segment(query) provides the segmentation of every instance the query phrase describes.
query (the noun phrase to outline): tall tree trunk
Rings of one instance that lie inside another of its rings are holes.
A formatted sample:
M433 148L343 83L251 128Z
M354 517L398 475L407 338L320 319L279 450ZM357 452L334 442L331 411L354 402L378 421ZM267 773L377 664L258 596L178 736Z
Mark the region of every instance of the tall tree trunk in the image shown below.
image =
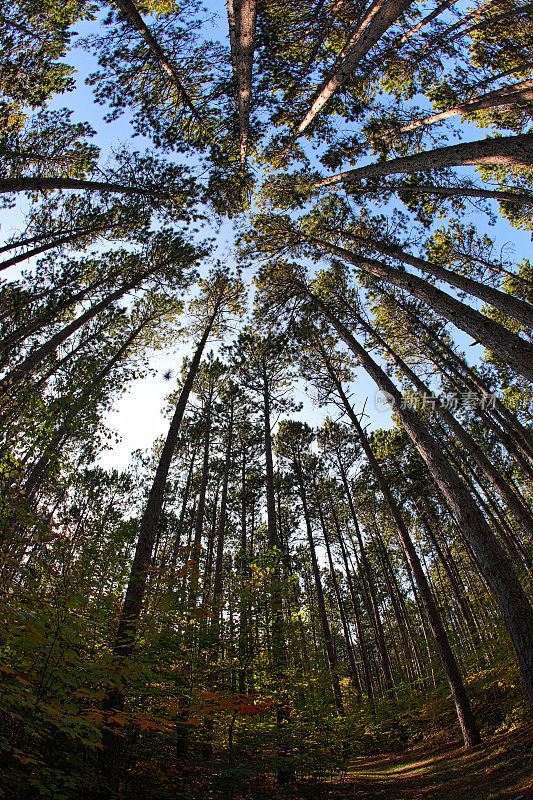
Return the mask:
M163 48L159 45L140 15L134 3L130 0L113 0L116 5L129 21L139 32L157 61L162 70L167 74L171 82L177 90L182 102L189 110L201 129L204 129L204 121L183 84L178 71Z
M150 323L151 318L143 321L134 328L115 354L99 372L92 379L86 390L78 400L74 402L68 410L65 418L59 427L48 446L28 475L24 487L24 493L28 499L32 498L45 477L52 455L58 452L59 447L71 433L74 426L75 418L97 392L118 363L122 360L140 332Z
M421 349L427 359L437 367L442 375L448 379L458 392L462 392L466 388L475 395L479 393L481 401L480 406L484 404L486 408L477 408L476 410L485 427L492 431L510 456L529 479L533 481L533 455L529 447L529 432L525 428L526 434L522 439L516 428L521 425L517 419L513 425L507 420L511 413L503 414L498 410L498 404L502 405L495 393L491 395L481 390L445 356L434 348L430 343L424 342Z
M436 691L437 687L437 683L433 663L432 652L430 644L430 638L428 631L426 617L422 607L418 590L413 577L412 571L404 551L402 551L405 567L417 609L428 657L428 664L431 675L432 684Z
M337 0L328 12L328 18L322 26L319 35L315 35L312 48L301 71L301 78L306 77L316 58L328 35L335 21L338 12L347 0ZM312 15L316 19L317 15L316 12Z
M76 241L91 234L101 232L105 228L101 227L77 231L76 233L61 237L22 253L0 262L0 271L37 256L47 251Z
M445 442L443 448L448 460L476 500L487 520L491 522L494 528L498 533L511 559L520 567L525 566L527 569L531 559L519 547L515 536L508 522L475 471L472 467L453 451Z
M407 608L396 572L393 568L387 551L383 544L382 549L390 580L394 588L398 603L402 616L407 638L411 647L414 666L421 682L423 685L424 679L424 672L418 646L415 640L413 633L411 618ZM381 543L382 537L378 536Z
M426 303L436 312L478 341L486 346L527 379L533 382L533 345L523 339L499 323L491 319L435 287L423 279L374 259L362 257L329 242L310 236L303 236L304 240L309 242L319 250L324 250L353 264L359 268L406 291Z
M318 608L331 677L335 706L339 716L344 716L344 707L337 670L337 661L325 605L324 593L318 564L307 501L302 469L299 459L295 456L294 468L298 483L308 540Z
M98 191L110 193L141 195L161 199L173 199L170 195L152 188L130 186L113 182L87 180L71 178L41 177L18 177L0 179L0 193L15 193L33 191L48 191L69 189L91 191Z
M191 457L185 485L183 492L182 503L169 564L169 586L173 586L175 574L177 559L181 545L181 541L192 482L194 472L197 449L196 443L193 448L193 452Z
M529 193L524 192L501 190L492 190L473 187L456 187L452 186L446 187L411 184L396 184L390 187L391 191L442 196L447 197L468 197L486 199L493 199L499 202L508 202L527 205L533 205L533 195ZM357 191L372 191L371 187L363 187Z
M227 519L227 508L229 477L231 470L233 450L233 432L234 398L230 399L230 408L227 435L225 460L218 528L215 570L213 586L213 632L215 640L215 647L219 634L222 596L223 588L223 563L224 547Z
M272 659L273 669L279 686L283 688L288 678L287 673L288 661L284 627L280 566L276 549L281 547L281 542L277 531L272 446L270 390L266 364L263 364L263 430L265 453L265 475L267 518L267 537L269 550L275 553L275 560L270 581L270 600L272 615ZM280 735L281 744L278 750L281 759L285 760L288 751L283 741L283 731L290 718L290 709L283 691L281 699L276 711L276 722ZM277 778L279 784L285 784L294 778L294 767L288 763L278 767ZM250 545L253 546L253 531Z
M227 0L228 16L233 72L235 81L240 133L240 162L242 167L246 165L249 133L249 121L251 101L253 59L254 59L256 18L257 14L256 0Z
M22 344L26 338L38 332L47 325L53 322L54 318L59 318L63 312L79 303L92 292L100 288L106 280L110 281L118 276L115 273L100 277L73 294L68 294L54 304L50 305L32 318L14 328L0 340L0 351L7 353L16 346Z
M363 573L367 583L377 645L386 692L392 697L393 682L388 651L378 603L372 569L367 556L365 546L362 537L360 527L348 482L346 473L339 459L340 471L353 522L360 554Z
M110 327L109 321L104 321L104 323L96 326L92 333L90 333L84 338L80 337L78 344L70 350L70 352L53 364L50 367L38 380L31 384L31 388L33 392L38 393L46 384L50 378L60 370L82 350L93 341L97 340L104 331Z
M218 519L217 515L218 503L218 499L220 488L220 483L218 479L217 481L211 508L211 518L210 527L207 538L207 542L205 562L203 573L202 597L201 606L205 610L209 603L211 590L214 554ZM207 626L206 621L202 620L199 626L205 631Z
M485 189L474 186L445 186L427 185L392 182L393 183L380 185L380 193L395 193L400 195L405 202L405 195L414 194L423 194L447 197L491 199L525 205L533 205L533 194L523 191L516 191ZM369 185L359 185L351 186L349 191L363 194L375 192L375 186Z
M329 76L325 79L316 92L307 113L295 129L294 138L302 135L321 110L335 93L343 86L353 73L356 67L387 30L411 4L413 0L378 0L371 8L344 49L342 61Z
M433 595L406 525L385 477L369 443L368 439L358 419L351 406L331 364L328 361L328 371L358 437L369 464L375 476L396 528L407 559L411 567L423 604L425 613L434 638L451 691L466 748L470 748L480 742L480 735L470 705L464 684L446 633Z
M204 525L205 511L209 474L212 414L212 393L210 392L206 400L204 424L205 428L201 480L199 490L191 557L188 604L190 613L196 608L199 583L199 576L201 553L201 544Z
M484 649L474 617L469 603L457 581L456 577L441 547L436 534L429 522L427 514L421 509L419 504L415 503L420 520L425 531L447 575L454 596L458 604L466 624L471 639L477 652L478 659L483 666L485 663L485 658Z
M433 345L426 345L434 357L436 353L441 360L437 367L442 370L442 362L453 373L459 376L462 382L470 389L478 392L487 401L486 405L490 408L492 404L497 415L501 418L500 422L513 438L524 454L533 463L533 435L532 431L524 427L516 417L489 388L478 374L470 368L464 359L460 358L454 350L432 333ZM435 349L435 345L444 352L444 356ZM533 470L528 475L533 480ZM505 446L507 446L505 440L500 439Z
M332 230L331 232L369 246L377 251L390 256L431 275L447 283L451 286L465 292L502 311L528 328L533 328L533 305L498 289L470 278L414 255L404 250L399 246L355 234L342 230Z
M362 624L358 600L353 583L348 562L346 547L342 534L338 518L330 498L330 508L334 522L338 541L340 545L350 597L352 602L358 642L363 667L363 671L365 682L365 690L371 705L374 701L374 693L372 676L364 630Z
M273 548L279 545L276 520L274 481L274 474L272 450L271 416L270 405L270 391L267 374L265 368L263 372L263 409L265 460L265 474L267 517L268 542L269 548Z
M467 453L477 463L490 484L498 493L513 515L527 537L533 542L533 517L518 497L473 438L447 408L442 405L438 397L435 397L426 385L385 340L358 314L352 311L358 322L379 344L424 397L431 398L431 406L435 412L449 428L465 448Z
M479 110L490 109L523 101L533 101L533 93L530 89L533 85L533 80L524 80L510 87L506 86L473 99L457 106L425 117L402 126L400 133L407 132L436 123L454 116L468 114Z
M33 371L38 365L75 332L98 314L111 306L113 302L119 299L132 289L138 287L144 280L158 271L162 265L158 265L142 272L97 303L93 304L88 310L76 318L51 337L48 341L34 349L25 359L14 366L11 371L0 380L0 393L5 393L11 387Z
M218 312L219 304L215 304L215 309L209 318L201 338L197 346L181 391L167 435L143 515L140 521L136 548L112 652L123 663L132 652L134 648L155 538L161 513L167 477L191 389L198 370L203 352ZM102 736L102 764L105 777L112 788L116 786L119 774L122 742L122 737L113 728L104 728ZM103 703L103 710L107 712L120 711L124 708L125 696L120 686L108 684Z
M218 501L220 490L220 481L217 479L214 495L211 506L211 518L207 538L205 562L202 569L203 576L200 606L202 613L197 626L197 649L199 661L214 663L218 650L210 634L208 638L208 629L209 617L214 620L214 610L211 601L211 593L213 570L213 563L218 519L217 515ZM217 679L217 674L210 671L206 679L208 683L214 685ZM220 649L223 653L223 643L219 640ZM221 632L219 627L217 635Z
M525 427L523 437L519 432L521 424L494 394L490 394L489 390L481 388L481 384L469 378L466 372L461 371L460 366L463 362L456 357L455 363L427 341L422 344L421 350L429 361L434 364L442 375L449 379L452 385L460 392L466 388L471 392L478 393L485 406L484 410L478 409L478 413L485 426L489 428L528 478L533 481L533 452L529 447L530 433Z
M451 167L483 164L529 166L533 165L533 136L529 134L521 134L514 136L498 137L447 146L348 170L318 181L312 186L316 189L341 182L401 173L427 172Z
M352 681L357 694L360 695L361 689L352 645L350 632L343 601L341 594L332 556L328 533L322 507L322 503L319 494L318 489L315 482L314 488L316 501L326 549L335 596L341 620Z
M382 537L379 531L374 511L374 520L372 521L373 535L373 539L376 545L377 558L380 563L385 583L391 602L392 608L396 622L396 628L398 632L401 645L404 655L400 662L406 669L409 682L414 682L416 676L413 667L413 657L414 649L412 641L409 639L407 619L403 612L404 610L401 603L401 597L398 583L393 580L393 571L388 552Z
M248 573L247 530L247 499L246 495L247 481L247 452L246 443L243 436L242 442L241 465L241 519L239 571L240 583L239 608L239 632L238 636L239 668L239 694L246 693L247 664L250 649L249 624L249 602L247 596L246 581Z
M508 20L516 20L517 16L526 13L532 8L533 4L530 3L518 8L514 8L510 11L488 16L483 20L468 26L451 35L453 31L462 26L471 17L480 13L480 9L477 9L464 17L458 22L442 34L438 36L436 44L428 49L431 41L423 48L422 52L418 58L409 62L410 69L413 70L423 61L430 56L438 52L444 47L448 48L453 42L466 36L476 31L480 32L486 29L492 25L499 24ZM493 5L497 5L497 0L493 0L492 2L484 4L486 9Z
M43 242L43 240L48 240L54 237L60 238L72 235L76 235L77 229L75 228L64 228L62 229L52 230L48 233L42 233L31 236L13 240L4 245L0 246L0 254L12 250L29 245L37 245Z
M439 335L404 303L395 299L411 320L410 329L415 335L416 340L423 343L423 352L426 358L430 350L429 357L433 364L435 355L440 361L436 365L440 372L450 372L458 377L470 389L477 390L486 401L489 408L493 406L496 415L502 419L497 421L510 431L515 441L533 464L533 432L524 426L490 388L480 375L468 365L464 358L460 356ZM421 329L426 337L422 340L417 328ZM533 472L531 472L530 478L533 479ZM505 447L505 442L501 440Z
M533 704L533 609L502 548L467 489L448 462L441 448L416 413L403 402L403 397L391 380L322 299L308 291L310 298L354 354L359 357L361 364L380 389L391 396L398 419L422 457L435 481L441 490L465 537L470 543L498 606L514 646L530 703Z
M444 2L440 3L434 11L427 15L402 36L399 43L402 44L417 33L420 29L457 2L457 0L444 0Z

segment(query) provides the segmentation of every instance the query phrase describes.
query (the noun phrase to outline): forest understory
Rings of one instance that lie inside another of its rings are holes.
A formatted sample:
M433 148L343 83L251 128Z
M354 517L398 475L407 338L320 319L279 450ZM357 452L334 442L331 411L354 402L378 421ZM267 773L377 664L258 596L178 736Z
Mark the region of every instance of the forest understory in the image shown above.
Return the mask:
M0 800L533 800L533 266L533 3L522 0L81 0L12 0L0 14Z
M386 757L382 754L369 758L362 757L354 759L349 765L345 775L339 781L340 785L322 787L313 793L313 789L303 789L301 797L343 797L409 800L428 798L443 800L452 797L461 797L470 800L529 800L533 795L531 740L532 733L530 725L523 725L512 732L491 737L482 745L467 753L458 743L434 747L410 748L408 753L401 756L394 754Z

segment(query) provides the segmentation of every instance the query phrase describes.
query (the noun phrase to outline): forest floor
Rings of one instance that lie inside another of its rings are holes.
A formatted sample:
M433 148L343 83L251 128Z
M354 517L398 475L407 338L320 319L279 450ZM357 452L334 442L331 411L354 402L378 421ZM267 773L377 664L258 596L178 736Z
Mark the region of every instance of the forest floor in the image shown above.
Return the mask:
M315 794L308 792L311 786L306 787L303 795L312 798L371 800L516 800L533 800L533 724L525 724L509 733L492 736L473 750L466 753L458 744L410 749L409 753L361 757L352 760L343 778L315 787Z

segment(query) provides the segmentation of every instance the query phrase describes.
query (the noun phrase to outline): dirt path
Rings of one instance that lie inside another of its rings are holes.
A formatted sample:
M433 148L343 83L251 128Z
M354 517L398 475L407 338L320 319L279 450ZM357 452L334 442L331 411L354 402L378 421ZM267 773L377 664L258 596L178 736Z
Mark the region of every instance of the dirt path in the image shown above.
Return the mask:
M341 783L331 784L319 794L326 798L354 798L358 800L516 800L533 800L533 724L526 724L509 733L492 737L474 750L466 754L457 744L430 750L426 747L412 750L401 755L356 758L350 765L348 773Z

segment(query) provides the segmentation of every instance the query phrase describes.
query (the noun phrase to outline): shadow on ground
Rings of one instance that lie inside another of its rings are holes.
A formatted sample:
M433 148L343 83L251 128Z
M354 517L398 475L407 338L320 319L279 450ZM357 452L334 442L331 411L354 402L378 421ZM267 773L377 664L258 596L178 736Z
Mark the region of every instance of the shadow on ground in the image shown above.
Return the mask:
M533 800L533 724L525 724L510 733L493 736L471 752L466 752L456 744L430 749L426 747L413 749L401 755L362 757L352 761L343 780L320 786L302 786L302 796L313 800L321 798L355 798L359 800L516 800Z

